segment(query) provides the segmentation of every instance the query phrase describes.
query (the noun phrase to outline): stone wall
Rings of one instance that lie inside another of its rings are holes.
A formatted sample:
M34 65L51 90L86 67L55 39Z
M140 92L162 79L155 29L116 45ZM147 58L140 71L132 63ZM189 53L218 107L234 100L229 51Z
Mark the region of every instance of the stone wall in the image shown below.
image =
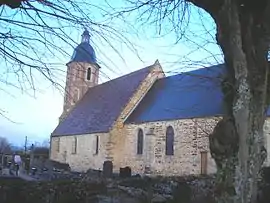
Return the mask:
M118 132L117 136L119 140L115 146L115 151L117 151L117 155L114 159L114 163L115 171L119 170L119 167L130 166L133 172L143 174L147 173L145 169L150 167L150 174L159 175L165 175L169 176L180 175L200 174L202 165L201 161L201 152L207 152L207 173L211 174L216 172L216 168L215 163L210 154L208 136L213 130L220 117L213 117L211 118L187 119L168 121L161 121L138 124L127 124ZM174 141L174 155L165 155L165 150L166 128L171 125L174 129L175 136ZM268 153L268 157L264 164L266 166L270 166L270 119L267 119L264 127L265 137L265 143ZM137 155L137 134L140 127L144 133L144 149L142 155ZM148 131L152 131L150 135Z
M73 136L69 136L53 137L51 142L52 146L50 159L64 163L68 163L73 171L82 171L80 172L86 171L91 168L92 169L102 169L103 163L105 159L106 154L105 147L108 141L108 133L100 133L96 134L89 134ZM99 143L98 154L96 154L96 139L97 135L99 138ZM77 136L77 149L75 154L74 152L74 140ZM60 144L59 153L57 150L57 139L60 139Z
M77 136L77 154L72 154L72 144L75 136L52 137L52 144L51 159L61 162L70 164L72 170L79 171L85 171L89 169L102 169L103 161L111 159L114 165L114 172L119 172L120 167L130 166L133 173L174 176L197 174L201 174L201 152L207 152L207 174L215 173L216 169L214 161L211 157L209 150L208 134L212 132L213 128L220 118L214 117L212 118L190 119L186 119L167 121L161 121L138 124L129 124L125 125L121 128L115 128L110 133L106 133L82 135ZM171 125L174 129L175 138L174 141L174 155L165 155L165 150L166 128ZM138 156L137 151L137 134L139 129L142 129L144 133L143 154ZM270 145L270 118L265 122L265 142L268 149ZM99 136L99 152L96 156L95 151L96 136ZM264 166L270 166L270 150L268 150L268 156ZM56 151L57 139L60 139L60 145L59 152ZM147 167L150 171L146 171ZM115 142L112 144L112 139Z
M176 175L201 174L201 152L207 152L207 173L210 174L215 172L215 164L210 154L209 149L208 135L212 132L213 127L218 122L218 118L209 118L207 119L187 119L168 121L162 121L145 123L137 125L131 124L126 125L119 133L117 137L121 137L115 145L115 153L117 149L117 154L114 158L114 164L115 170L119 170L119 167L130 166L133 172L143 174L144 172L157 175ZM165 148L166 130L168 126L172 126L174 129L174 155L165 155ZM137 155L137 132L140 127L144 132L144 149L142 155ZM150 128L153 131L149 134ZM151 171L146 172L146 168Z
M65 118L75 105L84 95L87 91L90 88L98 84L99 70L98 66L99 65L80 62L72 62L67 64L68 68L67 70L66 83L65 89L64 104L63 112L59 119L61 121ZM87 69L91 67L91 76L89 81L86 79L87 75Z

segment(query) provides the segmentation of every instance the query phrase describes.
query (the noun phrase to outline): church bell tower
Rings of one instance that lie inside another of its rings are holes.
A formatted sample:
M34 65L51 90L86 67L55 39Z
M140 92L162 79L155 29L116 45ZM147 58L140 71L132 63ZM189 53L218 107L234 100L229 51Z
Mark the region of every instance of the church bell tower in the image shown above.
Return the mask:
M95 52L93 48L90 44L90 36L89 31L85 30L82 35L81 43L76 47L72 56L70 62L67 63L67 69L66 82L64 100L63 112L59 119L60 122L67 116L70 111L83 96L84 96L88 89L98 84L99 72L100 66L97 64Z

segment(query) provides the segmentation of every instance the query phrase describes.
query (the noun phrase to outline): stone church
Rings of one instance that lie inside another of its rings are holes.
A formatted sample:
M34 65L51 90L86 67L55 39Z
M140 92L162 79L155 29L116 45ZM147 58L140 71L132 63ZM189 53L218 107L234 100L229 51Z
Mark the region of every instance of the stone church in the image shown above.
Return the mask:
M98 83L100 67L97 62L94 50L90 43L90 35L86 29L82 35L82 41L75 49L72 58L67 64L67 73L63 112L59 119L59 123L51 135L51 141L50 158L60 162L68 163L73 171L85 171L89 169L101 169L105 160L112 161L114 172L119 172L119 168L129 166L134 173L153 175L168 175L209 174L215 172L216 168L214 161L211 157L209 150L208 136L212 131L215 125L224 114L223 101L223 95L220 88L220 84L225 74L225 69L223 65L218 65L200 69L172 76L166 77L158 61L147 67L101 84ZM265 126L265 137L269 137L269 123L267 119ZM269 139L266 139L266 146L270 144ZM265 164L270 163L269 155Z

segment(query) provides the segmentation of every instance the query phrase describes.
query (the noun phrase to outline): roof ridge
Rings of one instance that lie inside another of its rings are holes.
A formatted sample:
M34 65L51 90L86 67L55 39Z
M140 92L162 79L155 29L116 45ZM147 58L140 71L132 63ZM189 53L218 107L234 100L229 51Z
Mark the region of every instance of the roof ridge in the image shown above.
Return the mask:
M210 70L215 67L217 67L221 65L224 65L224 63L220 64L214 65L213 66L209 66L205 67L192 70L191 71L181 72L177 74L171 75L166 77L160 78L157 80L168 79L170 78L182 76L195 74L199 76L200 75L195 73L199 73L198 72L206 69Z

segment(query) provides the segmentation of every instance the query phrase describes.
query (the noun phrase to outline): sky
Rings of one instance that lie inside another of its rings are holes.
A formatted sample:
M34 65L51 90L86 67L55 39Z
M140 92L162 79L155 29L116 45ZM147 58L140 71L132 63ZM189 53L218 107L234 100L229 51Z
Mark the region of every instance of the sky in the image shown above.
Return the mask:
M96 22L101 22L114 28L117 33L103 31L101 34L97 31L93 31L89 28L91 35L91 44L95 50L98 61L101 67L101 74L99 80L99 84L152 64L158 59L166 74L167 75L173 75L196 68L215 64L221 61L220 51L214 40L215 28L212 19L206 14L194 8L186 19L189 25L180 41L176 42L177 37L174 32L170 32L171 24L167 21L162 22L160 34L157 24L148 24L142 23L143 16L138 12L134 12L122 18L114 18L106 16L102 10L113 11L103 0L88 9L92 11L88 16ZM58 123L58 119L62 112L63 106L63 90L54 86L40 74L35 74L35 91L28 87L20 88L15 88L10 85L5 85L1 84L0 93L0 109L4 116L0 116L0 136L5 137L14 145L22 146L27 135L29 145L33 143L41 143L49 139L50 135ZM70 60L74 47L54 39L53 37L47 36L48 40L52 39L53 43L65 51L65 55L56 49L51 52L46 51L46 47L38 47L38 44L35 45L46 63L55 64L48 66L58 70L54 72L57 81L63 88L65 85L65 79L66 63ZM80 43L83 28L78 26L65 29L66 33L73 42ZM3 70L11 64L1 62L1 67L5 67L0 72L0 78L7 77L9 82L16 83L16 75ZM125 6L124 0L119 0L110 5L119 9ZM59 25L58 21L49 19L51 25ZM23 32L30 36L30 33L20 28L19 33ZM6 14L14 12L8 9ZM3 33L6 28L0 27Z

